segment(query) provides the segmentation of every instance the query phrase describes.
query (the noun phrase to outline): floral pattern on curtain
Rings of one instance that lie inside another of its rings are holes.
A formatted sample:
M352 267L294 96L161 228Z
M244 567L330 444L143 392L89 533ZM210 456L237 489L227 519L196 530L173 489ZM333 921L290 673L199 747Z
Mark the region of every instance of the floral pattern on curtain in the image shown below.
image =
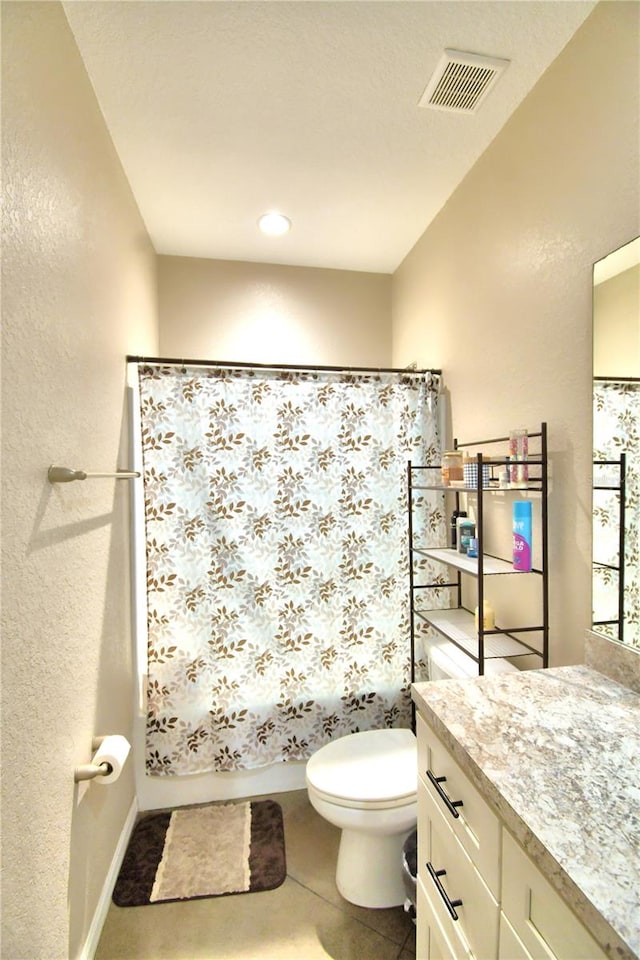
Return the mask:
M640 384L632 381L594 381L594 461L619 459L621 453L626 453L626 479L624 555L624 643L640 648ZM594 490L593 517L593 548L594 564L593 587L593 622L618 618L618 574L605 565L617 566L619 562L619 495L614 491ZM620 473L616 468L594 466L594 485L618 485ZM616 625L599 626L598 630L614 638L618 638L618 629Z
M408 570L406 482L407 461L432 462L438 459L437 409L438 378L432 375L362 374L141 365L139 372L144 478L147 564L148 678L147 772L156 776L254 768L275 762L305 759L328 740L358 730L410 724ZM441 498L435 494L424 502L422 522L445 533Z

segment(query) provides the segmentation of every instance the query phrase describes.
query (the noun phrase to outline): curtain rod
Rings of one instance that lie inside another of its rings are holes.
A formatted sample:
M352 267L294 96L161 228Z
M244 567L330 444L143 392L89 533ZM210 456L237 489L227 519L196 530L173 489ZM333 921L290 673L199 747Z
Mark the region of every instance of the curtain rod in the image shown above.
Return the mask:
M364 367L352 367L296 364L291 365L283 364L267 364L243 362L233 362L183 358L164 358L127 355L127 362L189 366L202 366L278 370L305 371L324 371L331 372L424 374L428 373L442 375L442 369L418 369L411 366L404 368Z
M640 377L620 376L594 376L593 379L594 381L615 382L640 382Z

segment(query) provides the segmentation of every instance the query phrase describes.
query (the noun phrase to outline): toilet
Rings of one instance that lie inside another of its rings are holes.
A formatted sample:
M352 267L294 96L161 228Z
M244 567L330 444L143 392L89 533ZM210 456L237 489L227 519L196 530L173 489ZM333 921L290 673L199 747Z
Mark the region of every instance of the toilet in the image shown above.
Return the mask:
M342 737L323 746L309 759L306 769L306 783L310 803L321 816L342 830L336 870L336 885L342 896L351 903L368 908L382 908L403 905L406 898L402 864L404 841L417 824L417 741L411 730L394 728L359 732Z

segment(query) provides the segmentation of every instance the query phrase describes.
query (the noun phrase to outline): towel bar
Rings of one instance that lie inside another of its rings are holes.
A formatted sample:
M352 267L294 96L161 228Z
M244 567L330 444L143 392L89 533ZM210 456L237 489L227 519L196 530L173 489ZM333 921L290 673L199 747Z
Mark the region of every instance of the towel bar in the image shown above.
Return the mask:
M137 471L122 471L102 473L100 472L89 472L51 465L48 470L48 479L50 483L63 483L78 480L84 480L88 478L110 478L121 479L138 478L142 475Z

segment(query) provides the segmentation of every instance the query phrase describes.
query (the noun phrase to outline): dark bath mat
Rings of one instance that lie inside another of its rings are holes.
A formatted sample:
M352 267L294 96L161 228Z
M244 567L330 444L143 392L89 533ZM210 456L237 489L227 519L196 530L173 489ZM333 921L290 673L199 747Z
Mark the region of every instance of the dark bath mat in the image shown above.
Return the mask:
M286 872L283 819L280 805L271 800L186 807L146 816L135 825L113 892L113 903L123 907L275 889L285 880Z

